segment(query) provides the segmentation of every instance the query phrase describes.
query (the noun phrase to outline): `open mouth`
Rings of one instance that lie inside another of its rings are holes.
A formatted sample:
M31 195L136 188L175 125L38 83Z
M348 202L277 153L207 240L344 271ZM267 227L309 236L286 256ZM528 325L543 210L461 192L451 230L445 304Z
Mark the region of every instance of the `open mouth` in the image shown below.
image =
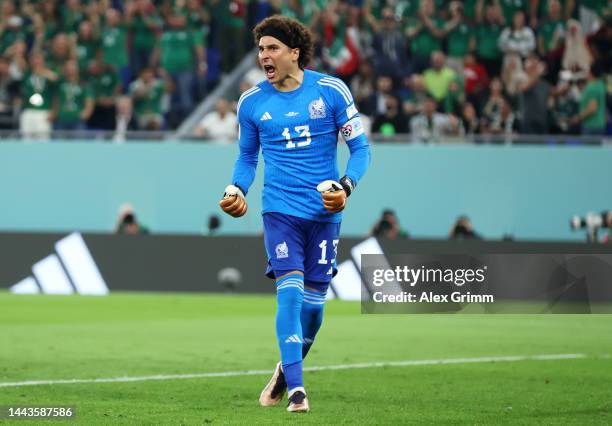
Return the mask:
M265 74L267 79L271 79L274 78L275 74L275 67L272 65L264 65L263 68Z

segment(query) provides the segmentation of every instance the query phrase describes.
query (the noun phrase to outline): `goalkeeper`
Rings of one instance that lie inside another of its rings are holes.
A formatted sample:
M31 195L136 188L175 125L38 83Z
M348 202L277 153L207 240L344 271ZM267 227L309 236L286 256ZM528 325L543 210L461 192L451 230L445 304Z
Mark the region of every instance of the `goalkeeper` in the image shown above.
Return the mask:
M238 103L240 153L235 165L232 181L219 205L230 216L239 217L247 212L246 196L255 176L260 148L265 162L263 200L264 241L268 258L267 275L275 281L277 296L276 331L281 358L270 381L260 395L260 404L264 406L277 405L288 390L288 412L304 412L310 409L303 381L303 360L311 347L322 322L324 304L330 281L336 272L336 258L342 212L349 197L368 166L370 158L369 146L350 91L340 79L304 69L311 59L313 50L312 37L308 30L296 20L276 15L265 19L252 30L259 49L259 61L267 79L243 93ZM337 163L337 148L339 131L350 150L350 156L344 176L340 178Z

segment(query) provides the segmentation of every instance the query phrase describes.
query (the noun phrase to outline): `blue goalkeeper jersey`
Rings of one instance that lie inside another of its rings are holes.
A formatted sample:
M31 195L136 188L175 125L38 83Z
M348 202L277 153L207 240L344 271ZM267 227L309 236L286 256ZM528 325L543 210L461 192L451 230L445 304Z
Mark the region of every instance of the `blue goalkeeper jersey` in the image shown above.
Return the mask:
M337 223L341 221L341 213L332 214L326 211L316 187L322 181L330 179L338 181L337 148L339 131L348 145L351 155L345 173L356 185L367 168L370 156L368 143L350 91L340 79L305 69L303 82L296 90L289 92L279 92L268 81L264 81L243 93L238 103L239 135L240 154L234 169L233 182L246 193L254 180L260 147L264 161L263 213L278 212L311 220Z

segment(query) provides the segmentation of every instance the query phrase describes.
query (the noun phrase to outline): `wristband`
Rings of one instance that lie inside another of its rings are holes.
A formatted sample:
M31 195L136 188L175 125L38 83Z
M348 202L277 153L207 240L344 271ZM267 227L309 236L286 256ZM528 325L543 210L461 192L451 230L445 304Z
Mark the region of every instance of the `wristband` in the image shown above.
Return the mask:
M346 193L348 198L350 196L353 191L355 187L355 185L353 181L346 175L341 178L339 182L342 187Z

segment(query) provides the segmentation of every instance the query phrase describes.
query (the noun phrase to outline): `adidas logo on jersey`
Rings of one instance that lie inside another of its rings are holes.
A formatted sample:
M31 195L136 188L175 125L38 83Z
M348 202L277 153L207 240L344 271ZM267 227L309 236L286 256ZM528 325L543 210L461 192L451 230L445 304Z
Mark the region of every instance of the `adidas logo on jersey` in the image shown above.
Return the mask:
M269 112L266 111L261 117L260 120L261 121L271 120L272 118L272 117Z
M302 343L302 342L298 335L295 334L290 336L285 340L285 343Z

